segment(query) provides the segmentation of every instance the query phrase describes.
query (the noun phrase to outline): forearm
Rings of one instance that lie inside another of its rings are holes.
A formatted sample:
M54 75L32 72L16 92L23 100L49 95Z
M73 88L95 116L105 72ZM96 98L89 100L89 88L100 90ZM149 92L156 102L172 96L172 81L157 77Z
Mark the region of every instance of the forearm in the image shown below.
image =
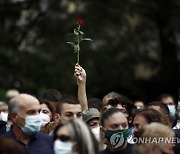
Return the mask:
M78 99L82 107L82 109L83 111L87 109L88 109L88 104L86 92L86 83L79 83L78 86Z

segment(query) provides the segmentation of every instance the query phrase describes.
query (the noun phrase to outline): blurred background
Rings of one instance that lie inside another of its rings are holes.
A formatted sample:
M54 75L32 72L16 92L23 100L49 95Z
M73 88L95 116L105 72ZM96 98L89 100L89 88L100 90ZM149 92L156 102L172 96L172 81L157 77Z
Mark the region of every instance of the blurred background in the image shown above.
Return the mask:
M73 75L76 62L76 55L71 47L64 42L72 40L67 34L74 31L72 30L77 27L76 22L78 18L84 18L85 22L81 29L87 37L91 38L94 42L84 42L81 44L80 59L80 65L87 71L87 93L88 97L97 97L101 99L104 95L111 91L115 91L127 96L133 100L138 99L145 101L155 100L160 94L165 92L177 96L178 93L180 74L180 0L81 0L0 0L0 99L4 99L4 95L8 89L14 88L20 91L38 95L50 88L54 88L65 94L77 95L77 86L76 81Z

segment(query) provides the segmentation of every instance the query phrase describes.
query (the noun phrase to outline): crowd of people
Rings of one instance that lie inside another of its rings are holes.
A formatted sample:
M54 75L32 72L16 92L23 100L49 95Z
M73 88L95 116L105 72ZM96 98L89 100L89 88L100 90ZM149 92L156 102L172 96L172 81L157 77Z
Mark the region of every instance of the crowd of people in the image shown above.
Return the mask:
M20 93L16 90L8 91L6 95L6 102L0 101L0 153L3 154L146 154L180 154L180 104L175 101L174 97L168 94L162 94L154 101L145 103L140 100L133 102L128 98L116 92L110 92L101 99L99 98L91 98L87 99L86 90L86 72L80 65L75 64L74 75L77 80L78 89L77 96L67 95L62 94L58 89L47 89L41 96L35 96L25 93Z

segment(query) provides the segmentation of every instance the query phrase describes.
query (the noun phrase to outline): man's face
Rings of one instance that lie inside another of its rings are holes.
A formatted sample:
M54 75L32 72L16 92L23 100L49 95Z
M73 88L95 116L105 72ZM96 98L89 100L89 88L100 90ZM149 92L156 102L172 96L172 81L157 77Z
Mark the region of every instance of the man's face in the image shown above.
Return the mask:
M36 99L30 96L25 96L27 95L23 96L21 96L23 97L18 99L22 99L20 101L20 110L18 114L17 115L15 123L17 123L21 126L24 126L25 124L25 118L26 116L37 115L39 114L41 109L40 106L39 101Z
M120 112L116 113L115 113L109 117L109 118L105 120L104 124L104 128L107 130L121 130L128 129L128 122L126 117L125 114L124 114Z
M133 104L137 107L135 108L141 108L139 109L144 108L144 106L143 102L139 101L138 101Z
M99 126L99 118L93 118L95 119L91 119L90 122L89 120L87 124L90 129L91 129L95 128Z
M80 104L73 104L63 103L61 107L61 111L60 118L62 123L64 123L69 120L72 119L78 118L82 118L82 108Z
M167 105L175 105L173 99L170 97L166 97L168 98L164 98L160 101L164 104Z
M8 106L6 105L0 105L0 112L6 112L7 114L8 110Z
M148 122L144 117L140 115L136 115L134 118L133 122L134 132L136 133L144 126L148 124Z

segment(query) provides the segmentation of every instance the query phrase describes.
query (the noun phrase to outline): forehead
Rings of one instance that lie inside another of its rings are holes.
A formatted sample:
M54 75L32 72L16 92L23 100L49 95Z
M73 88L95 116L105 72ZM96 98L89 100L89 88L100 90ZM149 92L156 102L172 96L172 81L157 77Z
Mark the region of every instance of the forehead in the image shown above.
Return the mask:
M23 99L23 97L17 101L21 102L19 103L20 109L20 110L24 110L25 112L31 110L39 110L40 109L40 105L38 100L32 97L24 97Z
M140 124L148 124L148 121L141 115L136 115L134 118L133 124L137 123Z
M61 107L61 113L69 112L78 113L76 112L81 112L82 110L82 108L80 104L73 104L63 103Z
M8 106L4 104L5 105L0 105L0 109L8 109Z
M49 110L48 106L45 104L40 104L41 109L48 109Z
M167 103L174 102L172 98L171 97L168 97L164 98L161 100L165 103Z
M64 135L70 136L69 135L69 134L68 130L66 126L63 126L60 128L59 129L57 132L57 136Z
M143 105L143 102L139 101L135 102L135 105Z
M116 124L128 123L127 119L124 113L118 112L119 113L114 113L114 114L108 117L109 118L104 121L105 128L109 126L109 125Z

